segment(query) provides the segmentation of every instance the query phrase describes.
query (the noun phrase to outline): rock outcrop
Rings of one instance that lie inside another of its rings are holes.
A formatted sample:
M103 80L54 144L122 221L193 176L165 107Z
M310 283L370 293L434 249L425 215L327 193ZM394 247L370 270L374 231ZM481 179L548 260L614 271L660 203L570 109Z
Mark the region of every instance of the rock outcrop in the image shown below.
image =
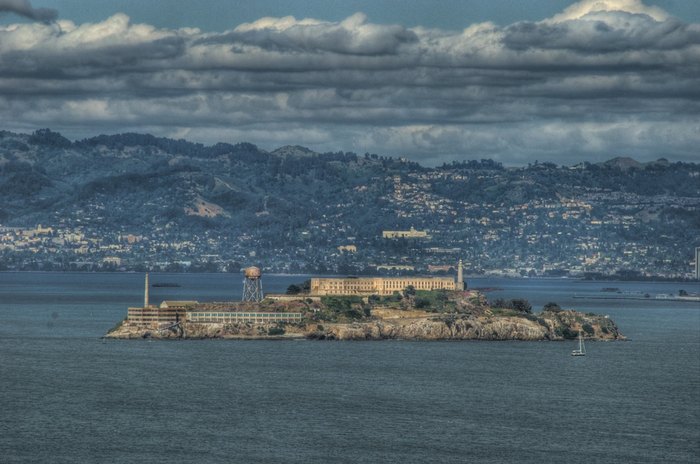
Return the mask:
M406 319L381 320L368 322L330 325L324 333L313 332L310 338L320 338L344 340L367 340L390 339L421 340L522 340L526 341L547 340L561 340L575 338L580 330L588 339L609 340L625 339L610 318L571 311L563 311L559 313L544 313L534 316L530 314L526 317L514 316L456 316L452 315Z

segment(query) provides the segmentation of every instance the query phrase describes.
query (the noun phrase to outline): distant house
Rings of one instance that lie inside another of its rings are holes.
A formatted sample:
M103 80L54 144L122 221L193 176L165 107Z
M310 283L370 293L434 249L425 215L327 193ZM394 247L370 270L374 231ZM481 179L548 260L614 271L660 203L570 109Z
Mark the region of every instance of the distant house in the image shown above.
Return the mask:
M431 238L425 230L420 231L415 229L412 227L408 230L386 230L382 232L382 237L387 239L406 238Z

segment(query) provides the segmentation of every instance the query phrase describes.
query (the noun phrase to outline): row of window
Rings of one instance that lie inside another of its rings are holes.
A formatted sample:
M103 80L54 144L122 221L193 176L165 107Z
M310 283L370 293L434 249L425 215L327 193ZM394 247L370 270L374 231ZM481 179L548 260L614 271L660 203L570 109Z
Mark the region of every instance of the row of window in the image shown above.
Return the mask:
M302 313L188 313L188 319L193 320L218 318L237 319L247 318L264 319L302 319Z

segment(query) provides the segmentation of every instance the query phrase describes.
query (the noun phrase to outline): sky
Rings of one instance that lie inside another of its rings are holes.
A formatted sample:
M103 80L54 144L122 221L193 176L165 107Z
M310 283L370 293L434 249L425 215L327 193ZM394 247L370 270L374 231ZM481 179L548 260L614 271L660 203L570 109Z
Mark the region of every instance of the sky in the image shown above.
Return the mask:
M700 2L689 0L447 0L437 1L360 0L154 1L112 0L0 0L0 129L27 133L46 126L72 139L126 132L139 132L212 144L250 142L270 151L284 145L302 145L318 151L349 151L406 157L430 166L455 160L491 158L512 166L545 161L568 165L628 155L639 160L700 161Z

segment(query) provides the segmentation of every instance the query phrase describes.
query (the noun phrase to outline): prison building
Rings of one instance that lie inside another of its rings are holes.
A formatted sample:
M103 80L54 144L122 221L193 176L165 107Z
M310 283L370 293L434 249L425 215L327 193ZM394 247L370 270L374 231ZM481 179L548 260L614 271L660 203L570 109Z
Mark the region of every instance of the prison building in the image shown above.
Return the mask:
M385 278L379 277L348 277L346 278L312 278L310 293L317 296L330 295L390 295L396 292L401 292L411 285L417 290L459 290L453 277L389 277Z

